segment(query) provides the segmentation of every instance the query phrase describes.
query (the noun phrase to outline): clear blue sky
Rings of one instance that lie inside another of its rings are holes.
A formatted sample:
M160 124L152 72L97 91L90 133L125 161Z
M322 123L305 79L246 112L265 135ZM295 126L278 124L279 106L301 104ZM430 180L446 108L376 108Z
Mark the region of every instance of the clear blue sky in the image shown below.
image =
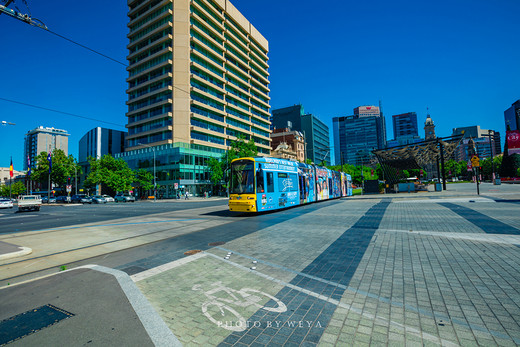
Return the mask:
M428 106L439 136L449 136L453 127L477 125L499 131L505 136L503 112L520 97L520 54L518 17L520 13L520 0L480 1L470 0L425 2L419 1L358 1L234 0L234 4L270 42L271 106L277 108L301 103L307 112L315 114L331 128L333 116L351 115L353 108L362 105L377 105L381 99L387 123L387 138L392 139L391 115L407 112L416 112L422 128ZM126 71L124 67L50 34L4 15L0 15L1 49L0 97L120 124L123 131L126 123ZM50 2L27 0L32 16L41 20L52 30L125 63L128 27L126 1L96 1L82 2L58 0ZM11 155L16 169L22 169L24 134L40 125L69 130L69 152L77 157L79 139L90 129L97 126L118 128L113 125L81 119L10 103L0 100L0 120L15 122L16 126L0 127L0 167L8 167ZM23 13L27 9L21 0L14 1Z

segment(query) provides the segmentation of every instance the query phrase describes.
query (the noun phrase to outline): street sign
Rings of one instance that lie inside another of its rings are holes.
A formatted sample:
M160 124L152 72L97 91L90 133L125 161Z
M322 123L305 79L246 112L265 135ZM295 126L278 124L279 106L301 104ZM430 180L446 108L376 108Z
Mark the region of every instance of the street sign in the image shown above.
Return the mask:
M66 190L69 194L71 192L72 188L72 186L71 185L67 185L66 188Z
M470 160L468 160L467 165L467 171L470 172L472 171L472 164Z
M479 159L477 155L474 155L471 159L472 167L479 167L480 165Z
M174 183L174 188L176 191L179 187L179 184L178 183Z

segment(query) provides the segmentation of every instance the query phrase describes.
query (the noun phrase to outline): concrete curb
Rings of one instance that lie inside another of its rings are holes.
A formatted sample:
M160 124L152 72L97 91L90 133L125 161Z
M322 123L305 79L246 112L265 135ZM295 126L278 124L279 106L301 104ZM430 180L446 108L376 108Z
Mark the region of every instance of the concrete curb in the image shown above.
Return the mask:
M167 346L182 347L181 343L171 331L163 320L151 305L146 298L137 287L129 275L125 272L97 265L85 265L67 271L71 271L82 268L86 268L112 275L115 277L147 332L150 338L156 346Z
M0 254L0 260L10 259L11 258L20 257L32 253L32 249L31 248L19 246L20 250L16 252L12 252L3 254Z

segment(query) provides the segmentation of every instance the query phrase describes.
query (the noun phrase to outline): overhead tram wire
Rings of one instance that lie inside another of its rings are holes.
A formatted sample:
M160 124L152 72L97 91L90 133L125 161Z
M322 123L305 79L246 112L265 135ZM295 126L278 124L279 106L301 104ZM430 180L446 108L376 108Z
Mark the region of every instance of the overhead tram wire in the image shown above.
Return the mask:
M113 125L120 127L125 128L125 126L121 124L105 121L98 119L75 114L48 108L30 104L17 101L0 97L0 100L17 104L35 108L43 110L62 114L74 117L85 119L103 123Z
M128 68L128 64L122 62L116 59L110 57L102 53L80 43L55 32L51 30L41 21L26 14L22 14L20 10L15 11L7 7L14 0L8 0L5 5L0 5L0 14L4 13L11 17L24 22L30 25L41 29L90 51L101 56ZM43 107L20 102L3 98L0 98L2 100L27 106L64 114L86 119L99 121L96 119L72 114L67 112L63 112L58 110L54 110ZM176 86L172 86L172 87L189 95L192 93ZM104 121L99 122L120 126L122 125L114 123ZM27 2L24 0L23 1L30 13Z
M126 67L129 65L125 63L104 54L89 47L55 32L49 29L44 23L37 19L32 18L28 15L24 15L18 11L11 10L4 5L0 5L0 14L4 13L8 15L13 18L20 20L32 26L39 28L52 34L58 37L68 41L92 52L110 60ZM172 86L172 87L185 93L189 95L190 92L176 86ZM36 23L37 20L40 23Z

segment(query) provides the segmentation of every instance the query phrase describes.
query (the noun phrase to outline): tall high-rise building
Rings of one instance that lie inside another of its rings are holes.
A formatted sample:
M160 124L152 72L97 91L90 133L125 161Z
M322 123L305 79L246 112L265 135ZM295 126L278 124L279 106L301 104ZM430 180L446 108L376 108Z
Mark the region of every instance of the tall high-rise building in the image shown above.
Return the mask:
M273 110L272 123L274 129L284 128L288 128L299 131L304 134L306 145L306 157L317 164L324 162L329 166L331 162L331 152L329 130L328 126L313 114L305 114L303 106L301 104Z
M132 166L147 167L145 157L151 158L154 150L161 157L159 171L160 185L166 188L166 196L174 196L173 186L183 186L191 192L198 193L209 181L205 163L211 157L217 157L229 148L230 142L240 137L254 140L261 154L266 155L270 153L270 126L268 42L252 24L227 0L128 0L129 12L129 50L128 102L128 131L126 152L120 155Z
M417 114L414 112L405 113L392 116L393 129L394 139L397 139L405 137L411 137L418 136L418 131Z
M27 158L29 157L32 166L36 166L35 157L42 152L48 152L57 149L63 150L66 155L68 155L68 140L69 134L66 130L56 129L52 127L46 127L40 126L32 130L25 135L24 152L24 170L28 170L28 162Z
M380 111L379 107L373 106L361 106L354 109L354 116L333 117L333 130L335 154L335 161L336 165L343 163L354 165L370 165L374 160L373 150L385 148L386 144L386 127L384 117Z
M387 141L387 147L392 147L411 144L423 141L418 134L418 129L417 114L414 112L405 113L392 116L393 131L394 135L394 139Z
M114 155L123 152L125 147L125 140L126 132L106 128L96 127L87 132L79 141L79 149L78 162L87 162L89 157L100 158L106 154Z
M82 173L79 178L78 184L81 184L86 178L90 171L90 165L88 159L90 157L99 159L104 155L109 154L113 156L124 151L126 132L106 128L96 127L87 132L79 141L79 149L78 162L82 168Z
M513 103L511 107L504 111L505 125L506 130L520 130L520 99Z

